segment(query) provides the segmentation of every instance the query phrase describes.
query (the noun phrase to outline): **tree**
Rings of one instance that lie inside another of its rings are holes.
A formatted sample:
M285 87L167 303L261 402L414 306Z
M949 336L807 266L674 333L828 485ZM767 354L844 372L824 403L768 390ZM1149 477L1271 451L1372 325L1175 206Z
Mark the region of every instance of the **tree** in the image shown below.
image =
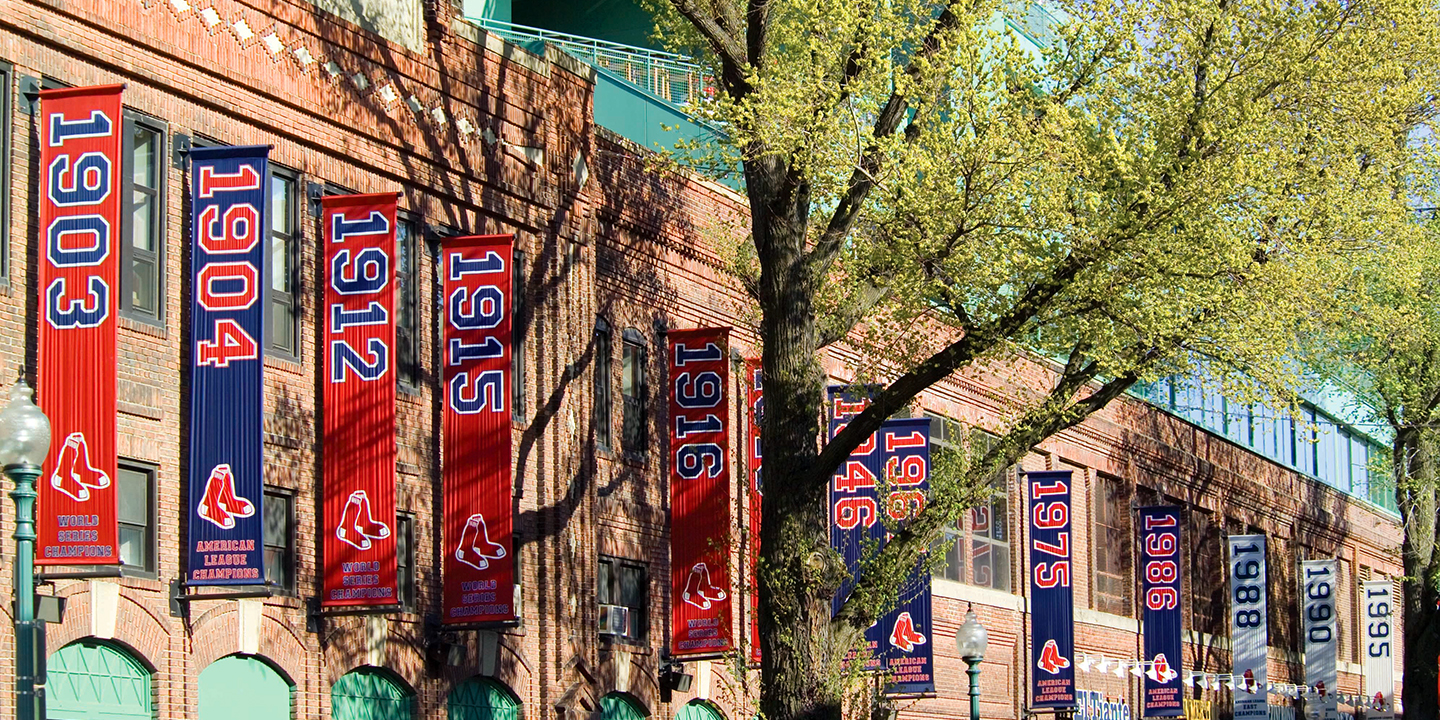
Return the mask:
M1440 281L1434 274L1440 263L1440 229L1431 221L1388 236L1385 251L1350 269L1334 313L1321 331L1309 339L1306 358L1320 375L1356 394L1392 435L1388 472L1395 478L1395 496L1402 523L1404 688L1402 706L1413 711L1439 707L1436 658L1440 656L1440 535ZM1423 192L1428 188L1411 186L1408 190Z
M1284 386L1296 333L1317 317L1344 263L1326 260L1371 252L1370 243L1406 214L1389 181L1410 172L1414 154L1399 138L1433 86L1436 8L1409 0L1342 1L1122 0L1114 3L1056 2L1044 49L1025 44L1001 22L997 0L660 0L661 35L710 62L721 92L698 112L724 130L719 165L740 163L750 210L749 242L736 271L758 305L765 392L766 489L760 574L761 710L771 720L839 718L844 706L843 654L894 597L899 581L962 509L966 492L1046 438L1093 414L1137 381L1184 370L1198 357L1223 374L1238 369ZM828 546L826 490L834 469L887 418L936 381L1017 355L1058 359L1050 385L1017 397L1013 420L993 449L935 489L931 503L867 561L838 614L830 606L846 570ZM885 382L872 404L831 441L821 444L822 348L841 340L866 353L863 371Z

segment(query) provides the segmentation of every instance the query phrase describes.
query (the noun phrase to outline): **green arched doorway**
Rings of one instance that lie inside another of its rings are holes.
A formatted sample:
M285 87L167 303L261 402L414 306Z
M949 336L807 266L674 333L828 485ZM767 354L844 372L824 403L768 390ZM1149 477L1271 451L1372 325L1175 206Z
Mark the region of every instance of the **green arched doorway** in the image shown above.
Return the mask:
M291 712L293 685L267 663L253 656L231 655L213 662L201 672L198 683L199 699L199 720L289 720Z
M65 646L48 657L47 664L46 693L47 716L52 720L149 720L152 716L151 680L149 670L129 653L115 646L92 640L82 640Z
M601 697L602 720L643 720L649 715L645 708L634 697L626 693L613 692Z
M519 720L520 701L509 689L494 681L483 678L472 678L456 686L447 696L448 720Z
M413 692L396 676L379 668L362 667L348 673L332 686L331 698L332 702L331 715L334 720L410 720L413 715Z
M710 703L702 700L693 700L680 708L675 720L725 720L724 717L716 707Z

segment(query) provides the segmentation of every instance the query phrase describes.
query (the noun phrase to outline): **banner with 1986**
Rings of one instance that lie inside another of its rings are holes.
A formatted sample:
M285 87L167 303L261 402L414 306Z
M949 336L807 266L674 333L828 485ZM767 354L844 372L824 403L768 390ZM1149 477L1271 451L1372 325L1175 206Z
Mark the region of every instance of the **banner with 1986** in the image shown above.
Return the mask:
M669 650L674 656L723 653L732 650L729 557L730 497L729 408L730 382L728 340L729 328L703 328L668 332L670 489L672 513L671 556L672 637Z
M1067 708L1076 706L1076 692L1074 676L1074 639L1071 534L1071 471L1026 472L1022 476L1028 489L1029 509L1031 616L1031 647L1032 707Z
M119 564L121 560L117 539L116 438L118 263L122 194L120 183L122 120L120 85L40 91L40 165L38 282L39 286L38 375L39 405L51 420L53 441L38 484L36 564L42 565Z
M323 310L323 499L324 561L323 606L394 605L397 601L394 485L396 457L395 430L396 381L393 373L395 338L394 305L394 257L397 195L385 194L322 197L325 299Z
M1180 670L1182 659L1181 566L1180 560L1181 536L1181 507L1168 506L1140 508L1143 615L1145 675L1143 697L1143 717L1179 717L1183 715L1183 688Z
M1264 535L1232 535L1228 537L1231 601L1231 626L1233 698L1235 720L1264 720L1268 719L1267 656L1268 637L1266 539Z
M270 227L267 210L268 147L206 147L191 150L192 268L190 454L189 471L188 584L193 586L258 584L264 582L262 443L263 348L264 264Z
M506 621L515 619L512 507L511 368L511 263L513 235L446 238L441 249L444 316L441 351L444 405L443 477L444 499L444 623Z

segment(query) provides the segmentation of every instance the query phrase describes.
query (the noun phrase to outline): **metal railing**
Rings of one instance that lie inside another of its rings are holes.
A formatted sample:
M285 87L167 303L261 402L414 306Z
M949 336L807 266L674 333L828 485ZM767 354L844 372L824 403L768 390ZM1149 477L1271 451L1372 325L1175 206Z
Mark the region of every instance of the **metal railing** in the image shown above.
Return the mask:
M698 101L703 96L713 94L715 86L702 67L686 56L495 20L471 17L467 19L490 32L521 45L535 41L542 41L593 66L603 69L660 98L683 107Z
M1003 0L1002 11L1008 23L1041 47L1048 47L1054 40L1054 28L1061 20L1037 0Z

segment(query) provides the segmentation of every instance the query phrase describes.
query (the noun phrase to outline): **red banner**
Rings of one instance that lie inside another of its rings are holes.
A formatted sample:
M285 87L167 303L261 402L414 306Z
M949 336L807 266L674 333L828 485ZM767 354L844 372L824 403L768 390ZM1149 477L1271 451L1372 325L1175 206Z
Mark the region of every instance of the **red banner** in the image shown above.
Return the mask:
M728 438L729 388L728 328L711 328L669 332L669 436L670 440L672 632L671 655L721 654L732 649L729 569L730 479Z
M444 622L456 624L515 620L512 518L511 371L511 281L512 235L447 238L443 247L444 316L442 354L445 405L443 422L444 556Z
M762 462L760 421L763 415L763 393L761 363L760 359L746 359L745 364L745 383L748 413L747 458L749 505L749 547L750 607L751 661L758 664L762 658L759 637L759 621L758 567L762 518L762 501L761 466Z
M37 565L119 564L116 478L116 312L118 296L118 243L121 214L121 85L41 91L40 96L41 190L38 209L41 253L38 271L40 293L38 371L40 406L51 420L54 439L39 484Z
M396 455L395 435L394 314L394 266L396 194L382 194L326 197L322 199L325 248L325 327L322 376L324 380L323 405L324 586L322 604L329 607L397 604L394 486Z

